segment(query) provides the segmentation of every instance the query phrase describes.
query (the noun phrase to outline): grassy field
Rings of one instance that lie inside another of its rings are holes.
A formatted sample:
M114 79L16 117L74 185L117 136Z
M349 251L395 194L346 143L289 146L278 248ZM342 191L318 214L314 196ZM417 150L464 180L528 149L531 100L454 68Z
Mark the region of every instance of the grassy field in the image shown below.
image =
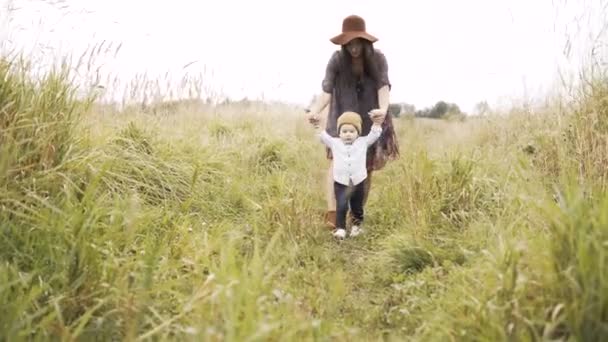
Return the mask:
M321 222L324 210L323 179L326 162L322 147L300 111L281 105L241 104L212 107L192 102L151 110L132 108L119 112L77 99L68 72L51 72L40 82L32 82L17 63L0 59L0 341L43 340L327 341L377 340L396 341L521 341L550 340L597 341L608 338L608 170L608 89L604 77L596 76L572 103L555 103L539 109L515 108L510 112L457 122L401 118L396 120L402 156L375 175L366 213L366 235L337 243Z

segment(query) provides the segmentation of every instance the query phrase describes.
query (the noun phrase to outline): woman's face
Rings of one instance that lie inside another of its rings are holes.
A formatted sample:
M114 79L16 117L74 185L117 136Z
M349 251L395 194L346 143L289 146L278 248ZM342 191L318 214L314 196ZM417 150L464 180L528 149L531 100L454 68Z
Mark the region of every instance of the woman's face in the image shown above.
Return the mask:
M355 38L346 44L346 48L350 54L352 58L357 58L361 56L362 55L363 47L363 42L361 38Z

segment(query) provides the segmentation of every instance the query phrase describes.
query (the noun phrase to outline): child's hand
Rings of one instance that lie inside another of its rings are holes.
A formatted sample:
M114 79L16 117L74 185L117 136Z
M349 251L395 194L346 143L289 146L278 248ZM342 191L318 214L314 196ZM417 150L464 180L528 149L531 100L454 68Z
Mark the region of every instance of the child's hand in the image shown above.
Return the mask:
M384 122L386 115L386 111L384 111L380 109L373 109L368 113L370 116L370 117L374 124L381 124Z

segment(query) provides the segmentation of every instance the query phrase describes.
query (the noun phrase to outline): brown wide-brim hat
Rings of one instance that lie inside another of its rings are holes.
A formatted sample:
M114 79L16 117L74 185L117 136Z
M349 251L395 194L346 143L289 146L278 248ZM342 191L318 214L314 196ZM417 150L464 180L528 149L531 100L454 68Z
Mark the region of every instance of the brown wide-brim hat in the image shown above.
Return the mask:
M373 43L377 41L378 39L372 35L366 32L366 25L364 20L362 17L355 15L350 15L343 20L342 29L342 33L330 39L331 42L338 45L344 45L356 38L362 38L367 40Z

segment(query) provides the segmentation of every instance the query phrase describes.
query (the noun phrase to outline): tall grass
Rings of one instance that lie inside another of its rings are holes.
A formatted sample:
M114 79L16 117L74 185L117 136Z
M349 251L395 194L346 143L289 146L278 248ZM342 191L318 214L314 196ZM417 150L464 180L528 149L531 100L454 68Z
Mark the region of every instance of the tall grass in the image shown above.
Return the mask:
M404 156L373 175L373 188L366 211L366 235L337 244L322 223L325 165L323 149L300 112L286 106L247 102L216 105L203 101L184 101L114 109L78 96L68 65L58 67L39 80L32 79L27 62L3 58L0 63L0 339L5 340L328 340L567 340L598 341L608 338L608 284L606 273L608 238L606 207L606 84L600 78L558 117L552 107L531 111L515 108L507 115L468 119L464 121L395 120Z

